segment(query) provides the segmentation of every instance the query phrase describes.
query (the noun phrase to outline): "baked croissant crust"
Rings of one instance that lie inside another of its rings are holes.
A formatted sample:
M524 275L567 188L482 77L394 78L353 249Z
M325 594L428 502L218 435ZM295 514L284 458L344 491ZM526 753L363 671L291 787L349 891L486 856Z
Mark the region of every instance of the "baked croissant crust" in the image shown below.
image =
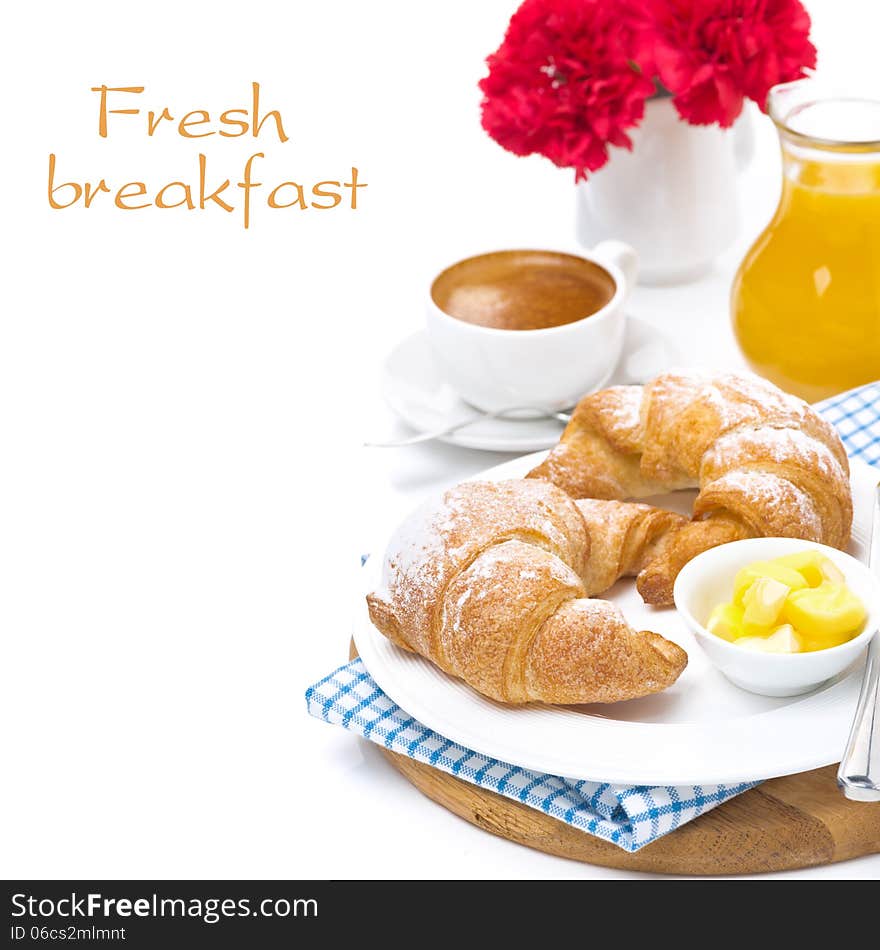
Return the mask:
M660 691L675 681L688 662L684 650L655 633L634 631L611 602L587 598L625 574L634 574L685 518L644 505L596 501L578 503L548 481L519 479L499 482L466 482L447 492L440 500L423 506L405 521L392 540L384 562L383 589L366 597L372 623L398 646L415 651L492 699L507 703L608 703Z
M665 373L644 386L616 386L581 399L557 446L527 477L549 480L577 498L636 498L683 488L699 487L692 518L638 574L637 586L646 603L671 604L673 584L682 566L698 553L718 544L747 537L774 536L794 537L844 548L849 540L853 520L847 455L836 431L806 403L753 376L732 374L710 376L688 373Z

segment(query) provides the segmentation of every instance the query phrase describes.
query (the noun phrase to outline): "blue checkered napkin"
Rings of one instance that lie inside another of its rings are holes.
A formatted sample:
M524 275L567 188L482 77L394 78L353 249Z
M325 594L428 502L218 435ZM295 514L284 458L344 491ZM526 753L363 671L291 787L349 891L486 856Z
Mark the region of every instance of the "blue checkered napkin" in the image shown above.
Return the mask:
M308 713L329 723L336 724L394 752L403 754L478 786L523 803L572 826L633 852L758 783L725 786L690 786L676 787L620 786L537 773L477 754L447 739L411 717L382 692L359 659L339 668L306 691ZM826 418L836 425L850 455L880 467L880 381L838 396L816 406Z
M377 744L536 809L631 852L664 835L728 799L751 787L754 783L729 786L649 787L643 786L627 787L587 781L576 781L557 776L533 772L473 752L443 737L408 715L379 688L359 659L343 666L306 690L308 713L327 722L340 725Z
M850 457L859 458L866 463L880 467L880 380L831 398L816 406L827 420L836 426Z

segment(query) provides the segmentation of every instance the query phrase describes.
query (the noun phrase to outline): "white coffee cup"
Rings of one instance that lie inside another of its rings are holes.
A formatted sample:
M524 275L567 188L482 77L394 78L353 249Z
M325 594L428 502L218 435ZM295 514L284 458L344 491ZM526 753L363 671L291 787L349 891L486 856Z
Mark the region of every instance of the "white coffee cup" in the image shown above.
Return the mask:
M471 323L448 314L434 301L433 290L439 276L432 284L427 296L427 327L429 339L442 374L464 400L482 411L495 412L513 407L530 407L560 409L574 405L580 397L601 387L611 376L620 357L624 339L625 323L624 302L636 280L637 256L632 247L617 241L604 241L591 250L573 255L599 266L613 281L614 291L610 300L600 309L572 322L536 329L501 329Z

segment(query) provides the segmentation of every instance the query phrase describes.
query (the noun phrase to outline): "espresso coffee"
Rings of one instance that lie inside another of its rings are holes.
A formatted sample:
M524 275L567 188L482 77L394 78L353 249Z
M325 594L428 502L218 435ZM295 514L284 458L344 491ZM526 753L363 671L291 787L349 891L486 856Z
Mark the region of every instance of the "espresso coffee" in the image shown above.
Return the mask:
M442 272L433 283L431 293L434 303L448 315L468 323L502 330L538 330L568 324L593 315L609 303L616 292L615 280L600 265L574 255L550 251L513 250L490 253L466 259Z

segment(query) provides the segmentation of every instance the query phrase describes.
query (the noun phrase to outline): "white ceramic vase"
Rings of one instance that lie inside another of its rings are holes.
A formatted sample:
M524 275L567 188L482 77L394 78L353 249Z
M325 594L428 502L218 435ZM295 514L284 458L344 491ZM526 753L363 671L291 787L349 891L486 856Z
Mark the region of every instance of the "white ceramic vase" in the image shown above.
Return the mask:
M577 186L577 237L585 247L606 239L619 239L631 245L639 254L639 282L646 284L680 283L698 278L710 268L714 259L733 243L740 225L736 179L751 157L753 141L751 123L747 110L728 131L715 126L693 126L680 119L670 98L649 99L641 125L631 131L633 150L614 149L608 164Z

